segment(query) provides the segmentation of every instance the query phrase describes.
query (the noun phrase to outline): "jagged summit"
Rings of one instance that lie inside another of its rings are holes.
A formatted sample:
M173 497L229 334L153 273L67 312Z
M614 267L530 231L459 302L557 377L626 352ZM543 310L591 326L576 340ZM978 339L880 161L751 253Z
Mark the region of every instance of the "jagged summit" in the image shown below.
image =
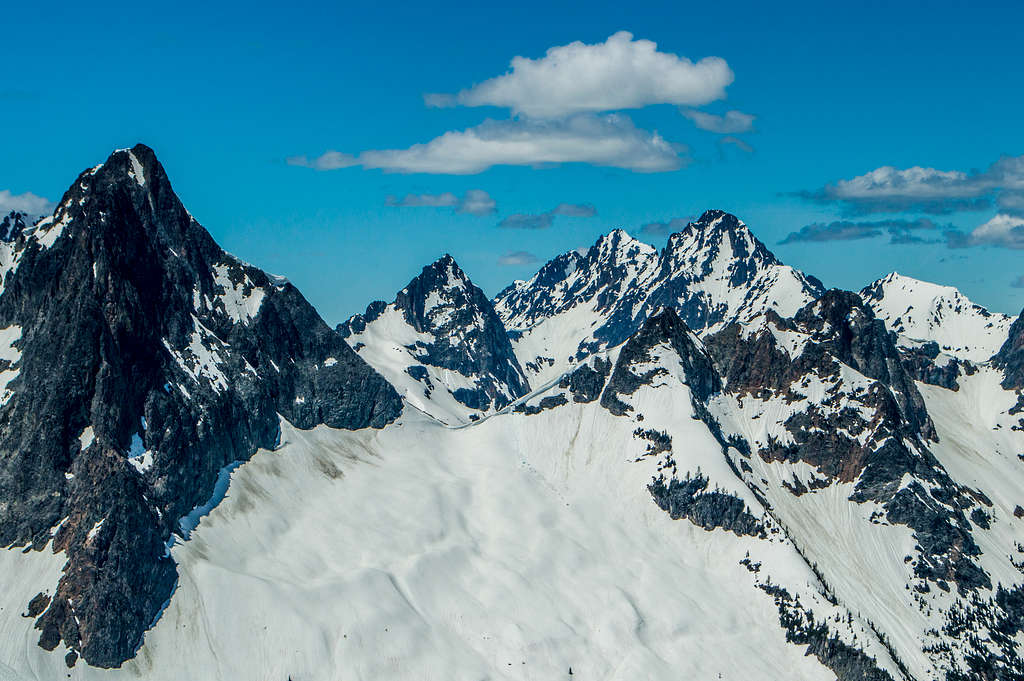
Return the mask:
M1004 314L991 312L971 301L956 288L923 281L893 272L861 289L861 295L887 327L903 338L905 343L935 341L942 352L958 359L982 363L996 353L1006 337L1013 318Z
M751 231L746 224L733 215L721 210L713 209L705 211L696 221L691 222L681 231L669 236L666 251L672 255L665 261L665 265L675 269L693 270L699 266L706 275L710 270L704 269L721 256L733 258L762 267L780 264L779 260Z
M341 428L381 427L396 418L401 408L397 394L330 329L295 288L227 255L181 205L152 149L141 145L112 153L106 162L80 175L49 218L40 221L29 238L6 244L0 325L8 349L3 352L0 448L0 543L64 551L68 562L42 608L33 609L40 644L50 651L63 643L72 663L80 655L96 666L115 666L134 655L144 634L173 592L177 570L165 547L173 534L187 535L188 517L208 502L225 467L248 459L259 447L273 448L279 440L281 416L302 429L324 423Z
M506 330L486 295L473 284L451 255L447 254L427 266L400 291L392 304L379 301L370 304L364 314L355 316L338 326L338 331L357 352L396 386L410 404L448 424L463 423L500 408L528 392L529 384L512 350Z
M566 370L571 364L598 350L624 342L652 313L663 307L673 308L692 330L701 333L733 321L748 321L772 310L789 317L824 290L819 281L779 262L739 218L719 210L709 210L679 233L673 234L660 252L618 230L609 233L583 254L571 251L552 260L529 281L515 283L497 295L494 305L512 336L521 363L540 383Z

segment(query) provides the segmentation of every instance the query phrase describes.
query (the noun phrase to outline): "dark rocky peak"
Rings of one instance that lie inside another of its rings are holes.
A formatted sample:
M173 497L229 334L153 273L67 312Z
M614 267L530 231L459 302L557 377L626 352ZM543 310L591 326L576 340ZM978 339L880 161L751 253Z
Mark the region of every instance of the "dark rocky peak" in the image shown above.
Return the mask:
M487 296L475 285L451 256L447 254L426 267L398 293L393 303L373 302L363 315L356 315L338 327L339 333L372 363L395 351L403 354L402 360L411 364L400 377L388 374L398 359L392 356L380 363L379 369L396 385L407 382L409 376L422 383L418 388L430 395L438 383L445 384L444 374L432 377L427 367L455 371L475 383L476 388L452 388L455 399L470 409L483 410L502 407L529 392L529 384L513 352L506 329ZM422 336L409 345L405 339L399 348L382 327L378 334L373 325L388 312L400 315L406 324Z
M1003 387L1007 389L1024 390L1024 309L1010 327L1008 337L998 352L992 359L993 364L1004 371Z
M599 237L588 249L564 253L548 263L529 281L515 283L497 295L495 302L503 318L513 321L513 327L519 329L530 326L538 320L554 315L596 298L596 310L607 311L626 295L635 296L644 293L636 285L653 275L658 252L651 246L635 239L620 228Z
M16 211L11 211L8 215L4 216L0 223L0 241L7 242L15 242L30 226L27 214Z
M711 357L701 342L691 331L675 311L670 308L665 308L646 320L639 330L622 346L600 403L615 414L623 415L633 408L623 400L621 396L634 394L642 385L651 385L655 379L668 371L655 359L654 350L660 347L670 348L679 359L695 403L704 403L715 393L721 390L721 381Z
M450 323L453 313L471 324L477 313L491 308L490 302L470 280L451 255L447 254L423 268L422 272L397 294L395 305L403 314L407 322L416 330L422 332L431 332Z
M880 382L891 390L914 431L928 438L933 438L935 433L923 399L914 382L913 376L907 371L898 348L896 335L886 329L885 325L856 293L831 288L819 298L801 309L793 319L796 328L810 336L813 342L805 351L823 351L866 376Z
M81 174L50 217L39 222L9 266L0 295L0 327L16 337L17 354L0 405L0 544L49 548L65 551L69 560L51 601L37 621L41 646L53 650L61 641L91 664L114 667L135 654L145 632L173 591L177 571L165 547L172 533L183 533L179 520L210 499L219 473L232 462L247 460L258 449L277 445L280 415L303 429L322 423L343 428L382 427L400 414L399 395L334 333L293 286L225 253L181 205L152 149L138 145Z
M756 270L781 263L761 241L756 238L746 224L733 215L720 210L706 210L696 222L689 223L683 231L671 235L662 256L662 268L665 275L683 271L694 277L709 276L715 268L716 262L725 262L730 266L733 284L739 285L748 282Z

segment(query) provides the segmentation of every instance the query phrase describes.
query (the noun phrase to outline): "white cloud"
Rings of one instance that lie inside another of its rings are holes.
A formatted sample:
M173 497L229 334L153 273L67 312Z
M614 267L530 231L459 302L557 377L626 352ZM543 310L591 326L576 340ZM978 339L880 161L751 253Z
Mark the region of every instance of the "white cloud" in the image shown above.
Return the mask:
M562 120L489 120L477 126L460 131L450 131L430 141L404 149L364 151L356 157L332 151L313 159L302 157L289 159L290 164L326 170L357 165L370 169L381 169L389 172L445 174L476 174L498 165L532 166L578 162L601 166L622 168L640 172L658 172L679 169L683 164L685 147L667 142L657 133L636 128L628 117L615 114L598 116L582 114Z
M389 196L386 200L387 205L401 207L449 207L454 208L455 212L476 215L490 215L496 211L496 202L486 191L478 189L466 190L464 195L460 197L450 192L446 192L439 194L408 194L401 198Z
M1003 214L999 214L975 229L967 237L967 245L990 245L1013 249L1024 249L1024 218Z
M946 198L964 198L978 196L986 190L976 182L972 182L966 173L959 171L945 171L917 166L901 170L891 166L884 166L863 175L847 180L841 180L832 185L831 195L836 198L853 200L875 198L896 198L919 199Z
M736 134L750 131L753 127L755 116L732 109L721 116L696 110L689 109L682 111L683 115L691 120L700 129L720 134Z
M351 155L336 151L331 150L326 152L319 156L311 159L305 156L294 156L287 158L288 165L307 167L313 168L317 170L331 170L359 165L358 160Z
M49 214L54 210L55 204L46 198L38 196L30 192L15 195L10 190L0 190L0 217L12 211L22 212L32 217Z
M426 95L424 100L430 106L449 106L456 103L467 106L490 105L512 109L515 113L538 118L558 118L584 112L599 112L638 108L663 103L691 106L699 106L725 97L725 89L735 78L725 59L707 56L696 63L677 55L658 51L656 43L649 40L633 40L632 34L621 30L602 43L590 45L578 41L549 49L543 58L534 59L518 56L511 61L511 70L504 75L490 79L454 95Z
M821 202L837 202L853 212L895 212L917 210L933 213L947 213L963 210L974 210L988 208L995 198L1004 212L1016 213L1024 209L1024 202L1018 194L1024 189L1024 156L1003 156L984 171L939 170L934 168L917 166L901 169L890 166L883 166L859 176L841 180L814 191L798 192L799 196Z
M458 208L458 212L476 215L490 215L497 211L496 202L487 192L477 189L473 189L466 192Z
M506 253L498 258L498 264L509 266L519 266L537 263L539 259L532 253L524 251L515 251Z

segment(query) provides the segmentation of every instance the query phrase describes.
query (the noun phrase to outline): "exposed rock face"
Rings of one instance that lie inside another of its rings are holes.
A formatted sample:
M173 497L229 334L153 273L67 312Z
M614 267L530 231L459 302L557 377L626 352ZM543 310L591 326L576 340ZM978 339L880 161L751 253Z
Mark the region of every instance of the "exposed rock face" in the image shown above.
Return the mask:
M8 215L4 216L0 223L0 241L13 242L24 233L29 226L27 214L16 211L11 211Z
M338 331L364 358L425 411L443 410L445 397L450 396L464 413L485 412L502 408L528 392L529 385L512 349L505 328L485 294L473 284L449 254L428 266L399 293L393 303L372 302L363 315L356 315L338 327Z
M684 370L695 404L702 404L721 387L719 376L714 368L711 357L677 314L672 309L665 309L645 322L642 328L624 344L601 398L601 405L616 415L623 415L633 409L623 398L634 393L641 385L649 385L666 370L657 363L652 363L652 350L659 346L668 346L675 352Z
M717 490L708 490L708 479L702 476L688 477L684 480L673 478L668 480L662 475L652 481L648 488L658 506L664 510L674 519L686 518L696 525L708 530L722 528L740 535L765 536L765 529L761 522L747 509L743 501L736 496Z
M823 477L810 481L815 488L837 482L856 482L851 502L871 501L883 504L889 521L909 526L916 532L922 555L915 568L919 578L954 583L965 590L992 585L988 577L971 559L980 553L964 512L979 504L968 490L955 483L927 448L935 432L919 392L902 363L892 335L854 293L831 290L787 320L769 317L760 331L731 326L708 339L709 348L725 378L726 391L740 399L766 401L781 398L790 407L776 434L751 444L751 449L767 461L807 462ZM797 495L807 490L801 482L790 489Z
M698 334L734 321L748 321L772 309L788 317L823 291L819 281L782 264L735 216L713 209L670 238L661 253L617 229L605 236L583 254L571 251L547 263L531 280L516 282L495 297L495 307L509 330L521 363L539 383L557 376L590 354L623 343L662 307L672 308Z
M959 378L962 374L971 375L976 371L975 365L967 361L962 361L941 353L939 346L934 340L922 344L898 347L904 368L913 379L921 382L939 386L955 391L959 390Z
M93 666L116 666L133 655L174 588L177 570L165 547L172 534L182 532L179 520L211 497L219 471L232 462L248 459L258 447L275 447L280 415L303 429L322 423L341 428L382 427L401 412L399 395L333 332L293 286L225 254L181 205L153 151L140 145L113 153L105 163L81 174L52 215L38 223L30 237L18 236L6 262L0 306L0 327L8 344L0 430L0 543L46 547L52 535L54 549L67 552L68 563L50 604L37 621L41 645L52 650L61 641Z
M1009 390L1024 390L1024 310L1012 325L1009 330L1007 339L1001 347L999 351L992 359L993 364L1004 371L1003 387Z

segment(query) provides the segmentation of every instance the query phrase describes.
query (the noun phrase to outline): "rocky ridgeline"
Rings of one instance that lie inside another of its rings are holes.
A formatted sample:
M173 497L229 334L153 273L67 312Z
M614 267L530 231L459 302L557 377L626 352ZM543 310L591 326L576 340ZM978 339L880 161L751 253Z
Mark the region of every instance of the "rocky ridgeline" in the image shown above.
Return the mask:
M427 400L436 399L435 390L446 392L473 416L502 408L529 391L529 383L514 353L507 333L490 300L467 276L450 255L446 255L426 267L401 290L392 304L377 301L369 305L364 314L354 316L339 326L338 331L354 348L396 385L409 384L408 377L390 372L395 365L416 383L414 393L422 393ZM394 323L405 328L405 335L400 341L395 336ZM449 386L451 371L458 375L458 381ZM384 348L391 340L397 340L390 349Z
M40 221L26 237L24 227L7 228L15 236L0 298L0 324L16 356L6 358L16 375L8 380L0 412L0 544L32 547L67 552L67 565L50 598L34 603L41 646L51 650L63 641L71 664L79 654L91 665L113 667L133 656L176 585L176 568L166 548L173 534L182 532L180 520L212 497L219 472L233 462L246 460L260 447L273 448L279 437L279 414L301 428L323 423L340 428L383 427L401 412L398 394L333 332L292 285L237 260L223 251L181 205L153 151L142 145L113 153L104 164L83 172L64 196L53 216Z

